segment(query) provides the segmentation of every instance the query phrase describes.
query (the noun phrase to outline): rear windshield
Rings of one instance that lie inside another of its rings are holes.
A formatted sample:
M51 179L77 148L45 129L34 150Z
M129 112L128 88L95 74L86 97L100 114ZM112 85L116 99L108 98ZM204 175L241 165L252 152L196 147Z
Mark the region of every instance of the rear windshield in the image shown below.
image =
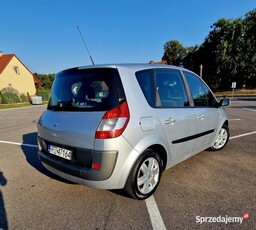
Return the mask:
M119 104L119 100L114 82L117 77L120 81L118 73L116 69L107 68L95 69L90 69L78 70L77 68L64 71L56 75L54 82L52 86L51 93L48 105L48 110L65 111L105 111L111 109L115 107Z

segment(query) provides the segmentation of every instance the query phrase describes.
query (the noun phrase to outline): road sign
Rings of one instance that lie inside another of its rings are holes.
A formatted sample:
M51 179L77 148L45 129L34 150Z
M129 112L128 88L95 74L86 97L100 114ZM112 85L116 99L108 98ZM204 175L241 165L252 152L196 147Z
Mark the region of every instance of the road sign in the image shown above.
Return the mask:
M232 89L236 88L236 82L232 82L232 86L231 87Z
M236 82L232 82L231 89L232 87L232 98L233 100L234 90L236 87Z

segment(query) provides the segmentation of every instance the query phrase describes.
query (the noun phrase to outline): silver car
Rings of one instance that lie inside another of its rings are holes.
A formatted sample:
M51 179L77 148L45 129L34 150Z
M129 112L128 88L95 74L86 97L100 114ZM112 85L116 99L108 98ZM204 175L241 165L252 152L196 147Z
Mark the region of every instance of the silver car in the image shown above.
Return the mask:
M205 149L220 150L225 146L229 138L229 133L227 111L222 107L229 104L229 100L225 99L218 101L203 80L194 73L184 68L166 65L138 64L119 64L115 65L97 65L68 69L57 74L53 84L47 109L42 115L38 124L38 155L44 166L53 173L68 180L95 188L106 189L123 189L132 197L138 199L145 199L154 193L160 181L162 172L167 169Z

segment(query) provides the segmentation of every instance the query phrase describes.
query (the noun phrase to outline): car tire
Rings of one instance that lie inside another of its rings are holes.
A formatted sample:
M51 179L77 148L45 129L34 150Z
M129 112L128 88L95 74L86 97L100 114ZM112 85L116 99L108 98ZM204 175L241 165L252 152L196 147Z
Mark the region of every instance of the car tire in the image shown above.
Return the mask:
M212 145L210 149L214 151L218 151L224 148L227 143L229 139L230 133L229 131L229 127L228 126L224 124L221 128L218 134L213 146Z
M137 159L127 179L124 189L127 194L133 198L141 200L145 199L149 197L154 193L158 186L160 181L162 172L163 170L162 161L160 157L154 150L148 149Z

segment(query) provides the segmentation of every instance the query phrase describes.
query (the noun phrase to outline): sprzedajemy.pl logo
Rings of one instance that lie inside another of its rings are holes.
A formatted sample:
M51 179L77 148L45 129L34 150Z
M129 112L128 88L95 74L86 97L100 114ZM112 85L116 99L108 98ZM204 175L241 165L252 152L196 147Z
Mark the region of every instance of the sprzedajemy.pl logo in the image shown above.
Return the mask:
M250 219L250 214L248 212L244 212L242 216L243 217L231 217L227 215L223 216L219 215L220 216L204 217L200 216L196 216L196 223L201 223L199 224L208 223L222 223L226 224L231 223L237 223L242 224L244 220L246 221Z

